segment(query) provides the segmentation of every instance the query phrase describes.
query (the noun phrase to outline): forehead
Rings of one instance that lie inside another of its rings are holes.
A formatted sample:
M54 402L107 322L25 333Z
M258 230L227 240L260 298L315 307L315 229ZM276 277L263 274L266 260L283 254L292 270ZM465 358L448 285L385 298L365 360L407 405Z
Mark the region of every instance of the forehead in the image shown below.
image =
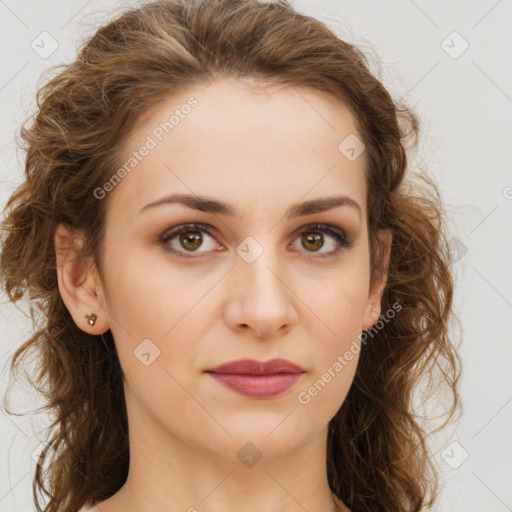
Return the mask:
M278 202L284 208L297 201L339 192L354 197L365 211L365 152L355 159L347 158L346 147L353 137L361 139L355 120L347 107L330 96L308 89L293 87L256 87L240 80L224 78L176 93L144 115L126 142L121 160L127 172L111 194L112 208L123 208L126 220L133 219L144 205L166 194L182 192L228 199L242 210L258 205L263 209Z

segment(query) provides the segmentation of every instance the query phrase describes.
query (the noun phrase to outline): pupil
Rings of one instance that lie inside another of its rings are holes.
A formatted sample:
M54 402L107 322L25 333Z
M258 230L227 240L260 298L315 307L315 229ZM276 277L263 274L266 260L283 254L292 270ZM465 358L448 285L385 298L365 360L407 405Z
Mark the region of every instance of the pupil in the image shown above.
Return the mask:
M310 233L306 235L306 241L305 245L307 249L309 245L310 245L312 249L318 249L322 247L323 245L322 235L320 234L312 234ZM320 245L315 246L315 242L320 242Z
M201 237L199 233L197 232L186 232L188 233L183 233L180 238L182 243L183 245L184 243L185 248L193 249L197 249L200 245L201 241ZM188 247L189 242L191 245L192 243L192 247ZM194 234L189 234L189 233L193 233Z

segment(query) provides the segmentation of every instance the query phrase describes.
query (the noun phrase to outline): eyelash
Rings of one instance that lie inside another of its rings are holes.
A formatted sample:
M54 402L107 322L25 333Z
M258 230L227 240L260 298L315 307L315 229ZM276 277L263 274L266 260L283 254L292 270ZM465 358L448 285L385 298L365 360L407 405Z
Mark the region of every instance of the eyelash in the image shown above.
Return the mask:
M305 230L298 233L298 235L303 235L309 233L322 233L330 235L336 240L338 244L337 248L327 253L318 253L312 252L313 256L309 256L309 258L325 258L334 256L340 252L345 248L350 248L353 244L353 240L349 239L344 231L337 227L329 224L315 223L307 226ZM200 223L187 223L172 229L159 236L158 241L166 251L184 258L200 258L209 251L202 252L196 255L191 255L194 253L189 253L177 250L167 245L169 241L175 238L176 236L189 231L199 231L207 233L210 237L215 238L208 226Z

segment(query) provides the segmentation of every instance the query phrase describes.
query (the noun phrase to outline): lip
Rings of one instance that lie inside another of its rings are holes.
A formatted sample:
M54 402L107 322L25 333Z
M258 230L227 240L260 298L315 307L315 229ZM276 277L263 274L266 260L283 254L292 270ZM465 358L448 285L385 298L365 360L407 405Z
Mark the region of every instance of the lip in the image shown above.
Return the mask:
M225 363L217 367L208 370L208 372L220 373L239 374L262 375L281 373L301 373L305 371L300 366L282 358L277 358L266 361L260 361L253 359L241 359Z
M264 398L276 396L291 388L300 378L305 371L299 366L291 362L284 359L279 358L266 361L260 361L252 359L243 359L226 363L207 371L208 374L222 384L235 391L246 396L258 398Z

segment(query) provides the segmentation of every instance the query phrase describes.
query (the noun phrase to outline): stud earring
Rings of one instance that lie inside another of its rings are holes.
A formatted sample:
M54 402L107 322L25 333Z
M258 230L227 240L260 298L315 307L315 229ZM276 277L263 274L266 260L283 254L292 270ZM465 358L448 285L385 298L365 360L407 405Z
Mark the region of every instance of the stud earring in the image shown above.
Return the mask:
M86 320L87 319L90 326L94 326L97 318L97 315L93 313L88 313L90 314L85 315Z

